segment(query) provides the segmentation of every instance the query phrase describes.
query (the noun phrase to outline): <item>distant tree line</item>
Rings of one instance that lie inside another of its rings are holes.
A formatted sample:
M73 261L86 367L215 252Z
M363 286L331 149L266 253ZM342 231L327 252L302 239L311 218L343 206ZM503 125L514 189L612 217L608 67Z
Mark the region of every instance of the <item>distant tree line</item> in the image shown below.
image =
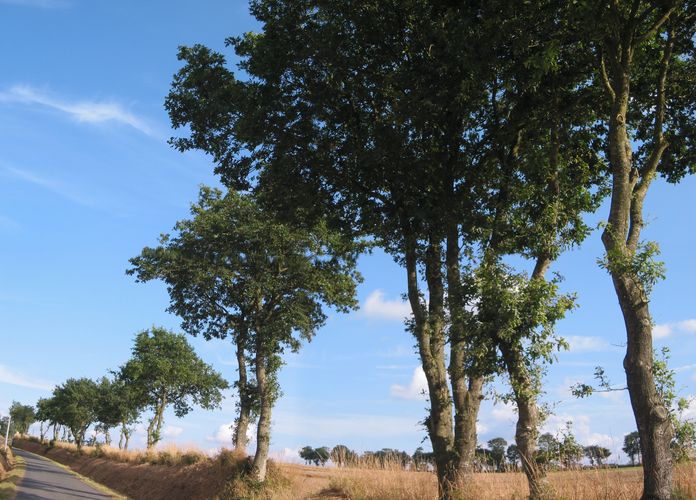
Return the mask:
M95 445L101 433L105 445L111 445L111 429L118 428L120 432L118 448L127 450L135 425L146 410L150 412L147 428L147 449L151 448L161 441L165 410L171 406L178 417L182 417L191 411L194 405L207 409L219 407L222 397L222 391L230 386L212 367L201 360L183 336L158 327L136 334L131 358L117 370L97 380L86 378L71 378L53 389L51 397L39 399L35 407L13 403L10 413L14 430L20 434L26 434L31 423L40 421L40 438L42 442L49 437L52 442L60 440L74 442L79 450L85 444ZM92 427L94 431L91 438L87 440L87 432Z
M411 470L418 471L431 471L435 468L434 454L419 447L412 454L396 449L386 448L376 451L367 451L360 453L352 450L345 445L339 444L331 448L324 446L316 448L305 446L298 453L307 465L324 466L330 461L337 467L344 467ZM583 467L582 461L585 457L591 467L602 467L606 465L606 460L612 452L607 448L596 445L581 446L572 433L569 424L555 436L549 432L540 435L537 442L535 459L538 467L545 469L571 469ZM481 472L508 472L521 470L521 457L516 444L509 444L502 436L488 440L487 446L480 446L475 449L474 470ZM632 453L635 453L637 431L626 436L626 443L630 443Z

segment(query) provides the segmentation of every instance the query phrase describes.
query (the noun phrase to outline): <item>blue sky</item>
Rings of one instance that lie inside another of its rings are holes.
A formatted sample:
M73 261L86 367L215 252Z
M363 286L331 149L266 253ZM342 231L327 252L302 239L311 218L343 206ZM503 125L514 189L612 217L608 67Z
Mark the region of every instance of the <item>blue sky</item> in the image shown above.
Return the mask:
M223 51L225 37L256 29L244 1L158 1L0 0L0 46L5 48L0 59L0 263L0 412L5 412L13 399L32 404L68 377L99 377L127 360L135 333L154 324L178 329L178 319L164 312L169 300L161 283L137 284L125 274L129 259L186 215L201 183L216 184L210 161L201 154L179 154L165 143L172 132L162 103L177 67L177 45L202 43ZM403 331L402 319L407 309L400 298L405 286L405 273L387 256L379 252L359 260L365 280L358 290L362 310L348 315L331 314L327 324L300 354L289 356L280 377L283 394L274 412L272 447L277 456L293 457L299 447L344 444L360 450L390 447L414 451L426 435L418 423L424 418L426 403L419 394L425 384L410 336ZM570 419L581 443L609 446L618 460L623 436L635 428L625 392L578 401L567 390L572 383L591 380L595 365L602 365L618 385L624 380L621 364L625 332L609 277L595 265L602 252L598 233L594 233L581 249L566 253L553 268L565 276L564 289L578 292L579 308L558 326L558 332L570 340L572 350L561 353L545 379L546 401L555 406L545 430L555 431ZM680 394L696 396L696 315L693 290L696 276L692 255L696 237L692 200L696 191L696 179L691 178L675 187L658 181L648 198L646 238L659 241L669 278L655 287L651 305L659 336L655 343L670 346ZM234 397L230 392L221 411L195 411L184 419L166 416L165 440L211 449L230 444L228 426L234 416ZM512 408L485 401L480 416L480 443L499 435L513 442L515 416ZM199 354L232 381L236 376L232 346L228 342L191 339ZM606 205L591 219L596 223L606 216ZM133 444L143 444L141 433Z

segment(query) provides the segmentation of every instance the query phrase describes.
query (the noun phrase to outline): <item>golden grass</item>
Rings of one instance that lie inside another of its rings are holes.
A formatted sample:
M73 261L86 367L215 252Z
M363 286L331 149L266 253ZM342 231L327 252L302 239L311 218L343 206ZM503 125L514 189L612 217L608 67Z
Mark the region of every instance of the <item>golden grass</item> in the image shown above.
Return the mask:
M80 468L80 472L118 490L120 485L128 484L131 490L121 492L132 498L164 499L185 498L202 498L278 500L319 499L383 500L418 500L436 498L438 485L432 472L407 471L377 462L364 464L366 468L327 468L269 462L269 479L263 487L248 478L249 458L229 450L222 450L217 456L211 457L194 448L177 448L173 446L149 452L140 450L122 451L106 447L93 448L85 447L79 456L74 445L59 442L49 454L60 454L53 459L67 462L71 468ZM642 468L630 468L550 472L548 480L558 500L637 500L640 496L642 485ZM465 479L460 490L462 500L524 499L529 494L526 479L522 473L476 473ZM696 499L696 463L678 465L676 472L675 500Z
M324 498L360 500L415 500L437 498L437 485L434 473L391 470L318 468L283 464L280 469L289 478L292 490L270 498L274 500L284 500L292 498ZM550 472L549 483L558 500L635 500L640 498L642 486L642 468L631 468ZM460 489L461 500L525 499L529 495L525 476L521 473L481 473L473 474L464 480ZM676 473L675 500L696 499L696 463L678 465Z

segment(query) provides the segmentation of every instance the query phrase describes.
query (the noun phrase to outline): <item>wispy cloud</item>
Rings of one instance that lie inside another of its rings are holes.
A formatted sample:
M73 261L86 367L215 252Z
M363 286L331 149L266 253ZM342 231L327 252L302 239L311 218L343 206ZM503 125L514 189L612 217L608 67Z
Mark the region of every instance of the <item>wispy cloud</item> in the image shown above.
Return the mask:
M55 385L48 382L29 377L4 365L0 365L0 383L9 384L28 388L44 390L52 390Z
M180 436L183 432L184 429L182 427L171 425L167 425L161 434L165 437L167 437L172 438Z
M11 218L6 216L0 215L0 228L16 229L20 227L20 224Z
M428 389L427 380L423 368L420 366L414 370L412 378L409 385L405 386L397 384L393 384L390 388L390 395L395 398L415 400L423 400L427 399Z
M93 208L95 207L94 201L75 191L73 187L66 183L53 179L49 178L26 169L22 169L10 166L0 166L0 172L15 178L40 187L68 200L80 205Z
M668 323L658 324L653 327L653 336L658 339L665 338L679 332L682 333L696 333L696 319L688 319L683 321Z
M64 8L70 6L69 2L62 0L0 0L0 4L10 5L14 5L22 7L34 7L38 8L49 9Z
M0 92L0 102L19 103L31 105L37 105L63 112L78 122L83 123L97 124L107 122L113 122L127 125L145 134L154 136L153 130L144 120L125 109L121 104L113 102L76 101L72 102L53 96L48 93L26 86L14 86L4 92Z
M565 339L569 344L569 351L574 353L587 352L599 352L608 350L611 347L609 343L599 337L587 336L566 336Z
M383 291L378 289L369 294L364 303L362 304L361 309L365 316L371 318L380 319L401 321L410 316L411 312L409 304L399 299L393 300L385 299L385 295Z

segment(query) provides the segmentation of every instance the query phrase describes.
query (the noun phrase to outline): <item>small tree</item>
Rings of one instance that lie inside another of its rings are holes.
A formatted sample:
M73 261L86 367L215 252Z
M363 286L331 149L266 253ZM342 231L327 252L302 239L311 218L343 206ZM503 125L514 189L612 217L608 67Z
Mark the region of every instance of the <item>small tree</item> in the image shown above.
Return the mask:
M640 436L637 430L633 432L628 434L624 438L624 444L622 450L629 456L632 465L636 465L636 458L638 458L638 463L640 463L640 456L641 452L640 441Z
M517 470L520 457L517 445L513 443L509 445L506 451L506 458L509 465L515 470Z
M70 378L62 385L55 388L53 394L57 421L68 428L79 451L84 441L85 433L90 426L97 421L97 417L99 402L99 387L92 379L84 378L76 379Z
M160 440L165 408L173 406L176 417L182 417L190 412L194 404L210 410L219 406L222 398L221 391L228 388L229 384L215 371L198 357L183 335L176 334L160 327L155 327L140 333L136 336L131 359L121 368L119 377L136 392L137 398L154 412L147 429L147 448L151 448Z
M590 461L591 465L601 467L604 465L604 460L611 455L611 451L607 448L596 445L585 446L583 450L585 455Z
M14 400L9 411L12 420L14 425L14 429L20 434L23 435L27 433L30 425L35 421L35 414L34 407L30 405L24 405Z
M505 454L507 443L507 441L501 437L497 437L492 439L487 442L490 452L492 458L495 463L497 471L502 471L505 460Z

